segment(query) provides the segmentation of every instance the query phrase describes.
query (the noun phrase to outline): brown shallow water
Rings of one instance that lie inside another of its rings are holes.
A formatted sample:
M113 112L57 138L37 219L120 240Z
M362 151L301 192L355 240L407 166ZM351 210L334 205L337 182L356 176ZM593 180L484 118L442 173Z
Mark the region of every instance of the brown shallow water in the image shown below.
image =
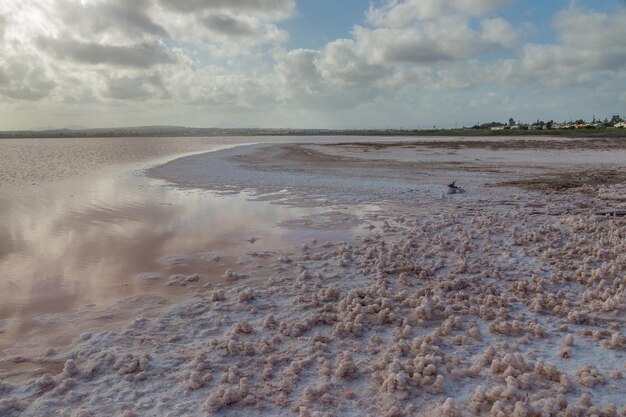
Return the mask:
M288 207L261 201L249 201L247 194L219 195L206 191L176 189L162 181L144 176L140 168L164 161L179 155L214 149L238 142L249 142L250 138L219 140L218 139L132 139L127 141L106 139L74 140L48 140L0 141L0 192L0 352L16 355L32 349L64 346L80 331L127 318L143 304L156 306L169 303L209 285L225 283L224 271L228 268L236 269L242 255L255 250L282 250L311 237L313 232L297 226L297 219L318 214L320 209ZM323 232L315 231L316 237L339 238L350 225ZM198 279L184 280L198 273Z

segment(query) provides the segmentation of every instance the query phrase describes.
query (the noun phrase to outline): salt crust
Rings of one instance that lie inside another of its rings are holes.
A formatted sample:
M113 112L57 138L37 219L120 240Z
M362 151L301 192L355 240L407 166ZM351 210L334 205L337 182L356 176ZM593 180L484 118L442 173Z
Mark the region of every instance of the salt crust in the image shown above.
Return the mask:
M67 354L62 371L58 375L45 374L24 385L0 385L0 410L2 416L91 415L136 416L246 415L353 416L474 415L505 416L625 416L623 376L626 350L621 321L611 317L623 317L626 221L567 216L549 223L518 213L474 212L472 216L460 210L428 219L407 217L400 223L388 220L395 232L384 235L375 233L358 242L312 245L298 258L276 258L282 272L265 287L241 286L207 292L163 314L158 320L136 319L123 332L86 333ZM501 248L518 253L509 263L500 262ZM58 352L41 357L60 357Z

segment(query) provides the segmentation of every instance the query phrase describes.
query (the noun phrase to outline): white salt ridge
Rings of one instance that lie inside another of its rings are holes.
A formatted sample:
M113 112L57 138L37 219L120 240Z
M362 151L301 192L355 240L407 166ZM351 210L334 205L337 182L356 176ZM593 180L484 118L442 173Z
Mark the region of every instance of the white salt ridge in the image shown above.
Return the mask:
M427 183L408 177L390 176L373 176L370 168L350 168L350 175L339 175L333 170L321 170L314 172L308 172L304 170L290 170L287 176L283 170L263 169L255 169L232 159L243 156L247 156L274 145L263 145L257 144L178 159L151 170L151 174L186 187L195 187L209 189L223 189L225 184L240 190L255 190L258 194L279 201L271 196L280 195L289 196L281 201L289 204L296 197L316 205L349 204L388 201L397 202L414 200L416 195L433 196L441 196L441 183ZM462 173L454 176L463 177Z

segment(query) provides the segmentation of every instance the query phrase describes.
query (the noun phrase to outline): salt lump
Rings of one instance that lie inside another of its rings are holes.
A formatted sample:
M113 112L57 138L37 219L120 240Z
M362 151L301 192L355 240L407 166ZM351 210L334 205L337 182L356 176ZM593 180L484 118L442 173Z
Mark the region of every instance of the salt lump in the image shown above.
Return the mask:
M353 364L352 355L348 352L344 352L342 355L336 370L335 375L340 378L344 378L357 379L358 377L358 370L354 363Z

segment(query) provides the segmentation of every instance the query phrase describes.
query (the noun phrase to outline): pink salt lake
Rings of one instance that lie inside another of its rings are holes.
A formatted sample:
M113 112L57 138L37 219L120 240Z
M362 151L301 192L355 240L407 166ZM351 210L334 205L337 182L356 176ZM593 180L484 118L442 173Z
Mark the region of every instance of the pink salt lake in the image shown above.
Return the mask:
M203 279L190 286L198 288L210 281L221 282L226 264L215 259L234 257L228 262L235 262L238 255L252 250L289 248L309 237L303 229L276 227L280 223L313 213L315 209L301 209L258 201L249 201L248 195L217 195L206 191L177 189L160 180L143 176L143 169L182 156L265 139L256 138L108 138L104 139L42 139L0 140L0 308L0 356L16 355L65 346L78 332L131 316L111 306L125 299L150 294L174 302L190 292L189 288L166 286L169 277L176 274L199 274ZM0 374L8 369L0 362ZM256 243L249 243L252 237L261 238Z

